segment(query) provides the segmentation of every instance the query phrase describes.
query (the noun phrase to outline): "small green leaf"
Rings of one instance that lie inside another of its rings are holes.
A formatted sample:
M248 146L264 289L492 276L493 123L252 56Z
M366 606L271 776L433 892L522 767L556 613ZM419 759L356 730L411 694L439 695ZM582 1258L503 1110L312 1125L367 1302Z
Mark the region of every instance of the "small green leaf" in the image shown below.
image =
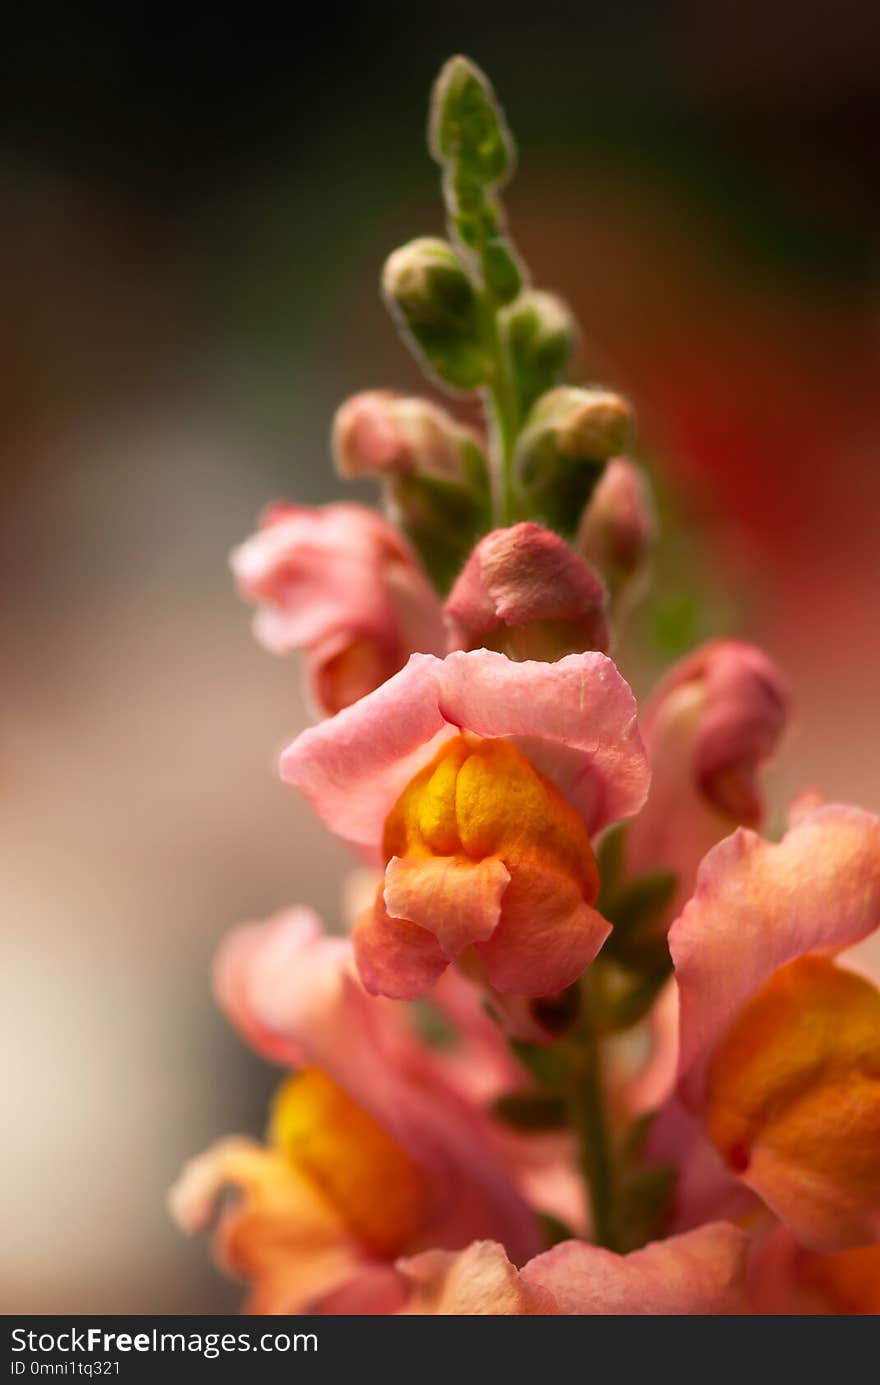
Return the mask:
M648 928L660 919L674 898L678 883L678 876L675 872L660 871L641 875L631 880L606 886L604 880L598 907L603 916L613 925L619 936L625 934L628 938Z
M510 1039L509 1046L514 1055L541 1085L551 1090L560 1090L567 1083L569 1070L568 1057L558 1046L542 1045L523 1040Z
M506 1093L495 1100L492 1106L492 1113L500 1121L518 1130L535 1132L563 1128L566 1123L566 1107L562 1098L548 1091L540 1090Z

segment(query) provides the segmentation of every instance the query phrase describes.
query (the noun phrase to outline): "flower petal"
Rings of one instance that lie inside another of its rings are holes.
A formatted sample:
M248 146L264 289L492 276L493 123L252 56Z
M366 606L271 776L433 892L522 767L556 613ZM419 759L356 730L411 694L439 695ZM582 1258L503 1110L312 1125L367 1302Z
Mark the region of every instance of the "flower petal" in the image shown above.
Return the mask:
M597 954L612 928L596 910L586 903L577 881L548 860L537 858L517 864L501 902L501 919L489 940L475 944L484 962L490 983L498 992L532 996L556 995L577 979Z
M353 929L354 954L359 974L365 988L373 996L401 1000L412 1000L428 994L449 964L449 958L432 932L411 921L392 917L388 914L380 891L374 905L363 912Z
M584 818L591 832L638 810L647 794L650 772L636 722L636 707L632 692L610 659L597 652L569 655L555 663L514 662L495 652L481 650L449 654L437 671L442 715L456 727L488 737L510 737L537 769L551 779Z
M413 655L405 667L376 691L330 719L302 732L281 756L281 777L306 795L322 819L345 840L368 851L379 851L386 817L415 772L433 756L441 741L453 733L438 708L438 676L442 662L431 655Z
M807 952L833 952L857 942L880 925L880 819L857 808L827 804L800 820L777 845L766 842L742 828L712 849L699 868L694 896L669 931L669 943L675 966L680 998L680 1075L683 1093L693 1107L704 1100L707 1071L716 1046L741 1007L778 968Z
M736 1314L745 1310L744 1274L747 1239L744 1233L728 1223L711 1223L691 1232L654 1243L624 1256L576 1241L565 1242L526 1264L520 1276L528 1286L547 1290L556 1298L561 1313L571 1315L700 1315Z
M504 863L495 856L473 861L466 857L425 856L421 857L392 857L385 871L384 894L385 905L390 918L408 920L426 929L435 936L446 956L453 960L472 942L489 940L496 927L501 913L502 898L511 877Z
M551 1315L558 1312L553 1297L541 1288L528 1285L508 1259L502 1246L494 1242L476 1242L457 1254L438 1250L431 1250L397 1263L399 1270L412 1285L412 1297L405 1311L417 1315Z

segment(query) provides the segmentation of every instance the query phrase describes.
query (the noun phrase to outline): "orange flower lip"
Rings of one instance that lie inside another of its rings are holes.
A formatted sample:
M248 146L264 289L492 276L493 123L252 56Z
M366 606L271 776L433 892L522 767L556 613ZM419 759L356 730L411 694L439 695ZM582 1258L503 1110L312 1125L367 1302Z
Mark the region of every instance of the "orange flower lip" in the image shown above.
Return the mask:
M420 1169L373 1117L319 1069L310 1068L286 1080L277 1095L270 1122L269 1139L342 1218L359 1240L382 1258L393 1258L411 1241L426 1219L428 1201L426 1183Z
M729 1165L773 1204L782 1195L776 1187L782 1171L820 1202L869 1207L880 1202L880 994L871 983L822 956L808 955L780 967L746 1003L718 1046L709 1069L707 1113L709 1136Z

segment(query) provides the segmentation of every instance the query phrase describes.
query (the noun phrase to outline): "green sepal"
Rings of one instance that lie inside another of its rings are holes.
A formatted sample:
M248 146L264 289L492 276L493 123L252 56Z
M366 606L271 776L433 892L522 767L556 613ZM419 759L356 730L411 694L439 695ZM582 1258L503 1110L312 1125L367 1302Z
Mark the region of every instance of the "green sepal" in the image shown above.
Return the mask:
M456 481L426 473L392 477L388 483L388 493L395 517L416 550L435 587L444 595L449 591L475 544L491 527L488 491L472 489Z

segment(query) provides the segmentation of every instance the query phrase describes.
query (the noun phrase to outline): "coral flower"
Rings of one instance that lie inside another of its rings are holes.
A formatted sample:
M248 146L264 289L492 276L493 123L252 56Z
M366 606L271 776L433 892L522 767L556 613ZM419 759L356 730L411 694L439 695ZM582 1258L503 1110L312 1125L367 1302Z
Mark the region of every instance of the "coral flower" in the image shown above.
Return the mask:
M272 1110L266 1145L240 1137L222 1140L186 1166L170 1198L177 1221L190 1231L217 1222L217 1253L221 1263L253 1286L248 1309L258 1312L393 1312L403 1300L403 1285L393 1261L428 1246L463 1248L475 1237L495 1236L519 1263L538 1248L538 1226L493 1147L486 1117L453 1087L396 1004L367 997L353 970L350 940L326 936L311 911L294 909L233 933L218 955L215 976L219 1000L243 1034L264 1057L301 1069L283 1083ZM221 1209L220 1199L225 1189L237 1190L237 1200Z
M242 596L259 605L254 621L255 638L272 653L285 654L298 649L307 651L311 695L320 709L331 714L369 692L402 667L413 650L441 651L445 645L439 602L404 538L388 520L361 504L337 503L314 509L290 505L278 505L268 511L257 533L232 553L231 564Z
M478 1243L455 1255L433 1250L403 1262L401 1267L413 1286L405 1312L444 1315L708 1315L740 1313L746 1308L744 1269L747 1239L743 1232L728 1224L712 1223L686 1234L649 1245L625 1256L577 1241L565 1242L536 1257L517 1272L498 1244Z
M306 793L323 819L348 841L382 861L385 873L373 906L355 928L356 957L365 986L375 994L411 999L429 991L450 963L466 953L497 992L539 997L559 992L581 974L605 940L610 927L593 907L599 887L590 834L642 805L649 775L637 727L632 693L610 660L598 653L567 656L556 663L514 663L498 652L481 651L452 653L444 660L417 655L388 684L336 717L304 732L282 756L282 777Z
M678 887L665 920L670 921L690 895L698 864L707 850L740 825L758 827L763 815L763 802L758 781L758 770L775 748L787 717L788 693L780 675L768 657L755 646L732 640L715 640L692 652L668 673L640 713L640 725L652 766L651 790L644 808L626 831L625 862L630 875L661 870L677 874Z
M711 1141L730 1172L742 1180L809 1249L831 1251L872 1243L880 1237L880 993L871 981L836 956L880 926L880 819L854 808L828 804L800 817L779 844L769 844L743 828L712 849L700 867L694 896L669 932L680 997L679 1091L684 1104L701 1119Z

